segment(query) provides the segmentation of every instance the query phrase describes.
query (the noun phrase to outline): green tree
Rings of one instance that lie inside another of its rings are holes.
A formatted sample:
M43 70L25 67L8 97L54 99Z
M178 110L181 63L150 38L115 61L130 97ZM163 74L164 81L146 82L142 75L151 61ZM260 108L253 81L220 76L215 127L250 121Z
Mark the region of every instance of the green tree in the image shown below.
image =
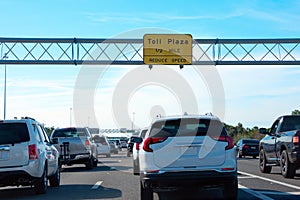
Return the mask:
M51 127L44 127L46 132L49 137L50 135L55 128L53 126Z
M292 110L292 115L300 115L300 110L296 109L293 111Z

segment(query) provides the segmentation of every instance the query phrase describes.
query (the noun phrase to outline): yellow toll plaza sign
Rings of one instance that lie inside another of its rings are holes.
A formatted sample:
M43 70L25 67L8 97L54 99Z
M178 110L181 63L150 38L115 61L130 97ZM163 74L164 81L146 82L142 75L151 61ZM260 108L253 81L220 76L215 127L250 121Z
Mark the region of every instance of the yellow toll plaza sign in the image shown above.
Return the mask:
M158 65L185 65L192 64L192 35L188 34L145 34L143 40L143 59L145 64Z

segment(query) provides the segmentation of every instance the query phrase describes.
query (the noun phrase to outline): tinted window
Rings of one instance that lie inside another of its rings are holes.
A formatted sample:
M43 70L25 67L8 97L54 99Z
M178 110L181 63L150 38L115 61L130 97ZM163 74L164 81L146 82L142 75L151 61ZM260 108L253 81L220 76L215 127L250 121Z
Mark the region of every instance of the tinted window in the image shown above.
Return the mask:
M73 137L86 136L85 129L81 128L77 129L79 128L68 128L64 129L56 129L53 134L52 136L53 138L56 137Z
M300 116L288 116L284 117L280 130L280 132L284 132L289 131L300 129Z
M142 130L140 134L141 139L142 138L145 138L146 132L147 134L147 129L143 130Z
M259 141L257 140L243 140L243 143L246 144L253 144L258 145L259 143Z
M227 134L225 129L223 125L220 121L204 119L189 118L187 119L179 119L160 121L153 124L151 129L150 136L151 137L172 137L177 136L175 137L182 136L203 136L207 135L214 136L225 135Z
M105 137L101 136L103 137L97 135L95 136L94 137L94 141L97 143L102 143L100 144L107 143Z
M13 144L15 143L26 142L30 140L29 133L27 127L28 126L24 123L0 123L0 144Z

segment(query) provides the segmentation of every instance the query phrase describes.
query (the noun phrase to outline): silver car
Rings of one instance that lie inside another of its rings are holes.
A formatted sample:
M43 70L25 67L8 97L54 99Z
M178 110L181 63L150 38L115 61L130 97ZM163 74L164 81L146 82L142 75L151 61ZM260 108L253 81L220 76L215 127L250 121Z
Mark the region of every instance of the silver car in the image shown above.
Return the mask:
M36 193L41 194L46 192L49 179L50 186L55 187L59 186L60 182L59 154L56 148L51 144L45 131L42 125L33 119L28 117L18 120L6 120L0 121L0 187L11 186L28 186L33 185Z

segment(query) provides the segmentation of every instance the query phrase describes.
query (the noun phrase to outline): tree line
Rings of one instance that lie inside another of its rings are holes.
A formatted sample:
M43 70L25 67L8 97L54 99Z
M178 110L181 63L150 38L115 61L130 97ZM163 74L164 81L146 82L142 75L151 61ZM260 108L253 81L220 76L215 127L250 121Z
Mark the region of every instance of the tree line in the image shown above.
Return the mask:
M225 123L225 126L229 134L234 140L235 143L239 140L243 138L251 138L260 140L265 135L259 134L259 127L257 126L252 127L254 128L247 128L243 127L243 124L239 122L236 126L229 125ZM48 135L52 134L50 133L55 129L52 125L52 127L45 127L45 129ZM294 109L291 114L294 115L300 115L300 110Z

